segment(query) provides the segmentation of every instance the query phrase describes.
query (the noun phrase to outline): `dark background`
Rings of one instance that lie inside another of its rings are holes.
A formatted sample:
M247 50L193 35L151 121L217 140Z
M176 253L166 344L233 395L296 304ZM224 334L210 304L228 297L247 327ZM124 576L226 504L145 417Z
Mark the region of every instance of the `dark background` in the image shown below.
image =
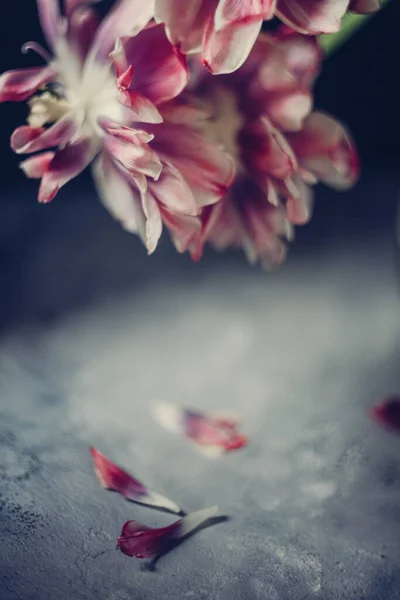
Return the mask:
M327 61L316 88L316 105L346 122L356 139L362 160L362 178L356 188L342 195L318 185L314 219L298 231L286 265L271 275L249 267L240 254L207 252L199 265L176 253L166 238L150 259L139 241L121 230L99 203L88 173L67 185L49 206L36 204L37 181L26 181L9 146L10 132L27 118L23 103L0 106L0 600L151 600L162 597L177 600L400 600L400 499L399 438L379 429L367 416L371 404L400 389L398 250L395 222L400 194L399 41L400 1L394 0ZM171 518L129 504L101 490L93 474L88 449L92 444L134 472L147 483L192 511L217 502L232 521L201 533L160 561L155 573L115 551L115 537L126 519L137 518L152 526L167 524ZM250 447L221 461L208 461L184 442L160 431L148 416L148 401L159 398L205 410L232 410L241 416ZM36 63L37 57L20 55L20 47L27 39L42 42L34 0L15 0L2 3L0 71Z

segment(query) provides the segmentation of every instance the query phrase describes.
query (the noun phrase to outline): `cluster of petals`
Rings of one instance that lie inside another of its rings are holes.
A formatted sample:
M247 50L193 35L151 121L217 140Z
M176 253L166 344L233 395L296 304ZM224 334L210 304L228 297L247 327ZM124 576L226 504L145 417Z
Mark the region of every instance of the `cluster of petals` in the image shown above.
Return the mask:
M321 56L315 36L306 34L335 31L347 10L369 13L380 8L375 0L185 0L118 0L105 18L100 20L91 0L63 0L63 11L58 0L37 0L40 20L51 55L33 41L25 44L24 51L35 50L47 63L43 66L9 71L0 76L0 101L29 101L28 124L18 127L11 136L11 148L18 154L31 155L20 164L27 177L40 179L38 201L45 203L53 200L59 189L90 165L101 202L125 229L140 236L149 253L156 249L163 227L167 228L178 251L189 251L193 259L199 259L206 242L218 249L241 247L250 261L269 267L282 263L295 226L309 221L312 207L312 186L319 181L340 189L351 187L358 177L358 159L347 129L327 115L313 110L312 86L321 66ZM291 26L283 25L273 35L259 34L262 22L276 15Z
M185 53L196 53L201 52L204 64L215 74L230 73L240 67L247 58L258 37L264 20L268 20L275 16L292 28L303 34L317 35L323 33L332 33L339 30L342 18L348 10L360 13L368 14L377 11L380 6L380 0L155 0L155 20L165 23L169 39Z
M274 36L261 34L244 65L234 73L214 78L199 66L193 94L203 101L212 115L208 133L214 141L223 145L235 159L235 180L229 191L220 202L203 210L203 242L209 242L216 248L238 247L243 249L250 262L258 261L267 268L279 264L286 255L286 240L292 237L292 226L306 223L311 216L312 202L312 186L319 181L338 189L347 189L354 184L358 176L358 158L350 136L344 127L330 116L313 110L312 85L320 69L321 57L315 37L298 34L284 25Z
M91 164L99 194L104 204L126 229L139 235L150 253L155 249L164 224L168 228L178 251L190 250L194 258L199 258L200 222L199 215L203 206L218 201L232 180L232 160L202 137L200 123L202 116L175 99L185 87L189 77L186 58L166 37L164 27L151 22L154 10L153 3L136 0L119 0L106 18L100 21L93 7L85 0L64 0L64 11L60 11L58 0L37 0L41 23L52 57L33 41L25 45L24 50L34 50L46 59L47 65L5 72L0 79L0 101L29 101L30 109L28 124L17 128L11 136L11 147L17 154L33 154L20 165L28 177L40 179L39 202L50 202L60 188Z

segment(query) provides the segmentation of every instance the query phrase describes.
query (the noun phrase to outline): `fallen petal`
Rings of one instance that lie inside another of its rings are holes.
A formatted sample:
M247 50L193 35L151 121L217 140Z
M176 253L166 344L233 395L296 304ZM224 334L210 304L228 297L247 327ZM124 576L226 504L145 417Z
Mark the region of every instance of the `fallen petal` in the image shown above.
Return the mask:
M178 514L182 514L182 509L174 502L157 492L153 492L147 488L139 481L105 457L105 456L93 447L90 451L93 459L95 472L102 486L106 489L117 492L125 498L130 501L166 510Z
M118 538L118 546L121 551L128 556L139 558L146 558L155 557L163 553L168 547L192 533L199 527L204 524L217 514L218 507L214 506L188 515L166 527L153 529L137 521L128 521L124 524L121 534Z
M212 452L216 454L226 451L237 449L247 445L247 437L238 433L235 422L231 419L228 423L218 416L204 414L199 412L181 408L164 401L159 401L153 405L153 414L155 419L164 427L170 431L184 436L192 440L202 447L213 448Z
M373 419L381 425L395 432L400 433L400 397L394 396L384 400L372 408L371 413Z

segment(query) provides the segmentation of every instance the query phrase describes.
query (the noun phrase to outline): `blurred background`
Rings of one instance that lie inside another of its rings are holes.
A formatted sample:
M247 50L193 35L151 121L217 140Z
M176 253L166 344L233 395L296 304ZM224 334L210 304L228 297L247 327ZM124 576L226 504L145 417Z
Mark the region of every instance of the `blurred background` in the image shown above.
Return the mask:
M352 191L341 194L318 186L314 217L308 226L298 229L286 263L279 271L269 274L248 266L240 253L217 254L208 249L199 265L175 253L167 237L149 259L138 239L122 231L99 203L88 173L67 185L49 206L36 204L37 181L27 181L18 168L19 158L9 150L9 134L27 118L24 103L0 105L0 531L0 599L119 600L165 597L176 600L317 599L395 600L399 598L400 440L371 424L367 411L373 402L400 389L398 254L395 232L400 188L400 145L398 41L400 2L393 0L327 60L316 87L316 105L347 123L357 143L362 163L362 179ZM167 524L169 517L126 504L100 489L94 477L87 448L93 445L139 475L147 484L172 497L190 511L216 502L233 520L202 533L162 561L155 575L113 549L123 521L135 517L151 525ZM219 462L208 462L184 442L160 431L149 416L148 403L159 398L205 410L232 410L240 414L250 447ZM29 39L42 43L34 0L14 0L2 6L0 71L36 64L36 56L20 54L20 46Z

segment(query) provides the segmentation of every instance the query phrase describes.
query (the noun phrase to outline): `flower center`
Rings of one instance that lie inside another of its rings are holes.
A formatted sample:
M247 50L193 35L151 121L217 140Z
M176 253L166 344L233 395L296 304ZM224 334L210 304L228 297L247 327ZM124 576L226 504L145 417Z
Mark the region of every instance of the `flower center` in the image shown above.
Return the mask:
M239 168L241 164L240 156L241 154L240 146L238 142L238 134L244 125L245 121L244 117L239 109L235 94L230 90L224 86L216 84L211 87L207 92L207 97L203 98L206 107L210 112L210 116L205 125L205 134L214 142L222 146L234 159Z
M33 126L41 126L55 122L61 117L69 113L72 119L78 122L81 135L97 138L102 137L102 131L97 122L99 117L103 116L113 120L120 120L123 115L124 107L119 103L115 77L108 63L100 63L93 60L88 63L82 63L73 50L64 39L61 39L57 47L56 57L52 64L58 73L56 81L48 85L42 93L30 99L30 113L28 119L29 124Z

